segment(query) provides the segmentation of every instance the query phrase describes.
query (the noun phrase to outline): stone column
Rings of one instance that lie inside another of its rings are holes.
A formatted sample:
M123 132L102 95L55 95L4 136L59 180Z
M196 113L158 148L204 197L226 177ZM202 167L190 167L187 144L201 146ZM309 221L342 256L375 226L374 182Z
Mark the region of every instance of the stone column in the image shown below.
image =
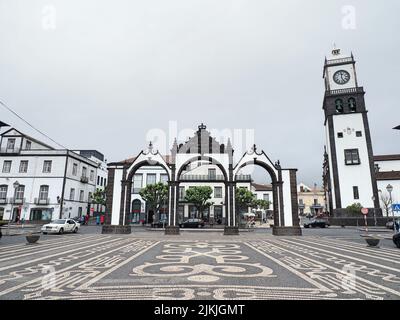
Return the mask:
M235 193L234 195L235 189L234 191L235 182L231 181L227 182L227 186L226 190L229 190L229 194L228 198L229 204L229 213L228 211L229 218L229 222L225 227L224 231L224 235L238 235L239 233L239 228L237 224L235 222L234 216L236 213L234 212L235 208Z
M277 182L272 182L273 192L273 210L274 222L274 226L279 226L280 224L279 204L278 190L278 186Z
M179 226L177 224L177 210L179 199L179 183L175 181L171 181L170 183L171 189L170 187L170 192L171 200L169 200L170 205L170 209L171 211L169 212L170 216L169 224L165 229L165 235L178 235L180 234L179 230Z

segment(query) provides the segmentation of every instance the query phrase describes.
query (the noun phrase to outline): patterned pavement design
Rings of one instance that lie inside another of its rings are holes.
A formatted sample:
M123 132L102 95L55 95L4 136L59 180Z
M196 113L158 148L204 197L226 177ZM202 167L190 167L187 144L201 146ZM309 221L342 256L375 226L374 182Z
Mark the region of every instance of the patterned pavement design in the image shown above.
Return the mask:
M65 235L42 241L37 245L16 244L0 247L0 299L126 299L155 300L159 299L174 300L199 299L267 300L272 299L369 299L373 300L400 299L400 257L398 249L368 247L364 244L338 239L311 236L278 238L267 235L260 237L239 237L196 240L196 234L180 238L160 237L139 237L132 235Z

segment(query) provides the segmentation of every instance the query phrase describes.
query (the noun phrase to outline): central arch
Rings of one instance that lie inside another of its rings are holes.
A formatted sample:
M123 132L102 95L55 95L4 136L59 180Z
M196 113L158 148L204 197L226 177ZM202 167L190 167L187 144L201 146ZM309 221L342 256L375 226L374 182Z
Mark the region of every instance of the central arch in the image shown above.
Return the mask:
M229 225L230 221L229 208L229 182L230 178L229 173L229 168L227 168L219 161L212 156L208 155L204 155L198 154L193 156L182 163L177 169L176 173L175 188L175 194L179 195L179 188L181 183L188 182L205 182L203 183L218 182L223 183L225 187L224 197L225 219L225 225ZM186 180L182 180L182 174L185 169L189 164L199 162L204 161L210 164L215 165L220 169L224 178L223 180L212 180L208 181L200 180L192 180L188 181ZM173 212L174 214L173 219L173 225L176 226L177 217L179 204L179 196L176 195L174 208Z

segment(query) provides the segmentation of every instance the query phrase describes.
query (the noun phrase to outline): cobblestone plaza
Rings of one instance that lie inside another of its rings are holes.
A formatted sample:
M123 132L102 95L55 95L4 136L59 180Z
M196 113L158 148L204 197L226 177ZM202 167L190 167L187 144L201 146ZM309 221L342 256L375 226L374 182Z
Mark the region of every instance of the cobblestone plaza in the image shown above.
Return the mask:
M266 231L244 232L237 236L224 236L218 232L184 232L179 236L166 236L160 232L135 232L130 235L102 235L96 232L43 237L37 245L28 245L14 237L3 238L0 250L0 299L68 299L78 300L91 299L176 300L199 299L267 300L276 299L369 299L373 300L400 299L400 259L398 251L390 241L384 240L379 248L367 247L360 237L358 230L310 230L302 237L274 237Z

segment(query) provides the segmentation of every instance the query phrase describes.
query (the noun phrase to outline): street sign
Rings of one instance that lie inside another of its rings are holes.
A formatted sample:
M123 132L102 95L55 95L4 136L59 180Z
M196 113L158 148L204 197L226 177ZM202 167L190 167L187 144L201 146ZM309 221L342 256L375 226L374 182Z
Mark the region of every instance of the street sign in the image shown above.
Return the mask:
M369 211L369 209L367 208L363 208L362 207L361 212L363 215L367 215Z
M400 204L392 204L392 210L395 211L400 211Z

